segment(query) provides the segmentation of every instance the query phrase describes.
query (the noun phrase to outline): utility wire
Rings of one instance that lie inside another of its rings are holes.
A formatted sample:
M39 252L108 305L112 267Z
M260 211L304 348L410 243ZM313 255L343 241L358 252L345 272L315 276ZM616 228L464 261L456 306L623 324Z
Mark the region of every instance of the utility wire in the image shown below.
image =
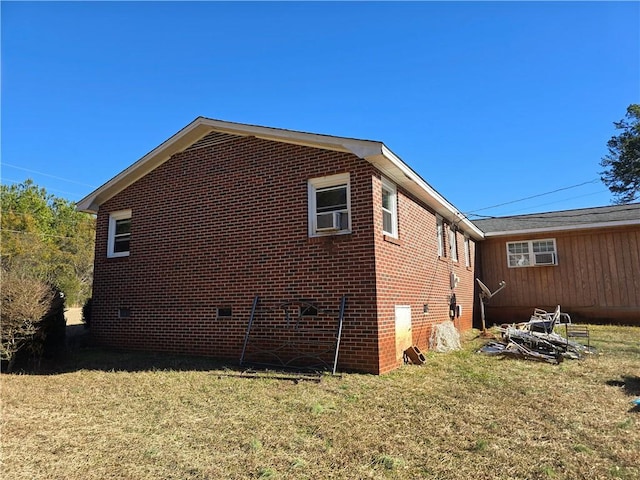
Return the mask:
M91 188L96 188L95 186L79 182L65 178L56 176L41 172L14 165L9 163L4 162L3 165L20 170L41 175L49 177L55 179L67 182L76 184L81 186L85 186Z
M569 186L561 188L551 191L534 195L527 197L507 202L478 209L468 212L464 214L466 216L474 214L477 212L490 209L512 204L539 197L578 187L598 182L601 179L597 178L589 181L583 182L579 184Z
M72 192L46 187L46 189L47 193L52 192L57 192L59 193L71 195L75 197L79 197L81 195L76 192ZM24 182L24 180L19 180L3 177L2 180L3 185L7 185L8 184L4 182L10 182L14 184L20 184Z
M529 221L533 219L537 219L552 223L556 221L560 223L566 223L566 219L576 218L586 216L592 217L596 215L610 215L612 211L593 211L589 212L577 213L563 215L552 212L549 214L527 214L503 217L491 216L480 216L483 217L475 220L498 219L508 219L511 221ZM640 212L640 206L631 206L627 208L616 209L617 212L632 211L637 210ZM597 208L608 208L606 207L594 207Z
M576 199L601 194L608 191L605 189L594 192L586 194L569 197L550 202L539 204L525 208L528 210L534 209L538 209L545 206L552 205L565 202ZM499 216L503 217L511 214L518 215L527 215L530 213L516 213L519 211L517 210L511 210ZM540 212L535 210L530 214L540 214ZM479 217L483 215L474 214L473 216ZM596 206L592 208L597 208Z
M51 234L40 232L31 232L14 230L10 229L2 228L0 231L3 232L13 233L17 234L37 236L64 239L78 239L78 236L66 236Z

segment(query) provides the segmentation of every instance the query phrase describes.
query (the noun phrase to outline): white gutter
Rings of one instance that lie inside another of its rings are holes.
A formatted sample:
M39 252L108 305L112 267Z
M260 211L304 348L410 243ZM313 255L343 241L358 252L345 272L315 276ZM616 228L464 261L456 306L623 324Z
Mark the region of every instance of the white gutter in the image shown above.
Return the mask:
M425 193L430 201L426 202L435 209L437 213L458 226L462 225L465 232L470 233L474 239L479 240L483 239L485 235L482 231L440 194L389 149L383 143L381 152L384 157L393 164L393 166L399 170L405 178L409 180L419 188L421 195L415 191L411 193L416 193L419 198L424 198ZM411 185L407 185L407 182L396 178L395 180L404 187L411 191Z
M586 224L578 224L554 227L526 229L519 230L503 231L490 232L484 233L485 238L504 236L557 232L587 229L609 228L613 227L626 226L640 225L640 219L635 220L623 220L608 222L602 222Z

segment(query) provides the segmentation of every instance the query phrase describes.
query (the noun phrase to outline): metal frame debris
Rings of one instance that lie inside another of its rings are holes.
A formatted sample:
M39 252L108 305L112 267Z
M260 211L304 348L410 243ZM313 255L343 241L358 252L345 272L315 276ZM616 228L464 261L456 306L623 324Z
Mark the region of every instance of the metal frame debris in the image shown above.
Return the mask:
M571 317L566 313L562 313L559 304L553 313L549 313L544 310L536 308L533 314L528 322L510 325L503 325L498 329L502 337L502 342L491 341L482 347L478 352L490 355L511 356L513 357L558 364L565 359L582 359L586 355L594 352L590 344L588 328L584 326L579 326L580 336L587 339L587 345L571 341L571 330L577 327L571 323ZM556 333L556 327L564 324L566 337Z
M251 313L246 332L240 362L240 366L251 365L310 371L320 371L329 370L336 375L346 304L346 294L341 299L337 310L319 308L314 301L302 299L289 300L270 307L264 304L259 296L254 297Z

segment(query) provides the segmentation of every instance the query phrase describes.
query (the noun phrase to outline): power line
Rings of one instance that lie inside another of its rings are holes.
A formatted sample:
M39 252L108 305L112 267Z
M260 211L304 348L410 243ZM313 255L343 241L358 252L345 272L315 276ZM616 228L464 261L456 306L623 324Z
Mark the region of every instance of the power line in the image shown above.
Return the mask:
M3 165L20 170L41 175L55 179L91 188L95 189L95 186L79 182L65 178L56 176L41 172L29 169L11 164L4 162Z
M77 197L81 195L76 192L72 192L46 187L47 194L49 192L57 192L59 193L71 195ZM24 180L19 180L3 177L2 180L2 184L7 184L4 182L10 182L15 184L19 184L24 182Z
M601 179L597 178L589 181L583 182L579 184L564 187L551 191L534 195L527 197L511 201L474 210L466 213L465 216L474 214L477 212L490 209L512 204L539 197L578 187L593 183L600 181Z
M2 232L6 232L18 234L27 235L46 237L56 238L63 239L77 239L77 236L65 236L52 234L48 234L43 232L31 232L23 231L1 228L0 231Z
M574 196L540 204L533 206L526 207L526 210L534 210L545 206L557 204L567 202L576 199L601 194L607 191L606 189L586 194ZM539 211L534 211L531 213L517 213L520 211L518 209L514 210L507 211L500 215L500 217L510 216L511 214L520 215L526 215L539 214ZM492 217L488 216L476 214L472 214L473 217ZM492 218L496 218L495 216Z

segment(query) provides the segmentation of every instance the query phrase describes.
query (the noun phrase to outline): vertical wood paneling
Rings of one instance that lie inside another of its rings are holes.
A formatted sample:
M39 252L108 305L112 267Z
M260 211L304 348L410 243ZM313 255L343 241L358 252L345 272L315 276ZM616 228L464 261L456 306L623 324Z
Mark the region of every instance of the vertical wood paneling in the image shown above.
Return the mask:
M532 293L529 304L534 304L542 306L547 306L552 304L556 301L554 299L556 292L550 284L552 280L548 274L549 267L541 267L539 268L525 268L527 276L532 279L531 283L536 285L536 289L531 292Z
M607 318L613 318L620 313L629 316L640 307L640 226L630 227L547 234L490 238L481 243L479 247L482 251L481 261L484 280L491 289L495 288L500 280L507 281L507 288L490 301L491 307L517 308L550 307L560 304L563 310L579 309L584 312L595 311ZM558 253L558 265L553 267L507 268L506 242L532 240L555 237Z
M590 299L594 296L592 291L593 283L589 277L589 267L591 264L587 257L586 244L588 237L583 235L583 236L575 238L575 247L574 256L575 260L574 265L578 266L577 270L579 273L579 281L576 282L576 285L579 289L580 293L577 298L576 302L582 302L584 306L590 303L584 299Z
M568 270L572 269L573 261L573 248L571 238L564 237L556 238L556 245L559 252L561 245L565 255L563 255L564 260L554 267L547 267L552 270L555 283L553 287L557 294L557 300L555 303L562 306L571 303L572 299L572 293L575 283L575 276L567 274Z
M628 275L628 280L630 287L630 292L629 299L630 305L640 306L640 232L632 232L629 236L629 262L627 266L627 270L625 275Z
M581 268L585 264L579 260L579 239L574 236L570 237L565 237L565 241L568 247L567 254L567 261L561 263L561 269L562 277L561 281L564 287L564 294L563 301L567 304L575 305L578 301L579 296L583 290L580 286L582 282Z
M610 277L612 300L611 306L621 305L621 286L624 282L618 282L615 280L624 278L618 275L616 256L618 252L615 246L615 236L610 233L606 233L606 240L607 245L606 250L607 258L610 269Z
M604 276L601 258L601 251L599 243L599 237L597 234L593 234L587 244L590 251L590 258L592 258L594 270L592 277L596 285L595 305L606 305L606 295L604 281Z
M590 295L586 300L585 305L597 305L599 300L599 293L601 289L600 284L600 276L594 261L592 261L593 257L593 252L591 247L593 246L593 234L588 234L581 243L583 245L585 254L583 258L586 265L586 269L588 277L586 281L590 284Z
M618 277L621 281L618 282L620 297L619 305L630 305L629 296L629 290L630 286L628 283L629 273L626 269L629 264L630 253L627 245L623 244L621 235L614 235L615 239L615 258L617 266Z
M600 234L598 238L599 249L597 253L600 257L601 261L603 289L605 294L605 300L604 305L609 306L614 305L613 294L613 289L611 271L609 260L608 247L606 234Z
M516 296L516 300L515 304L527 304L530 300L530 295L532 291L532 286L524 274L523 269L510 269L510 273L515 276L515 282L512 282L512 288Z

